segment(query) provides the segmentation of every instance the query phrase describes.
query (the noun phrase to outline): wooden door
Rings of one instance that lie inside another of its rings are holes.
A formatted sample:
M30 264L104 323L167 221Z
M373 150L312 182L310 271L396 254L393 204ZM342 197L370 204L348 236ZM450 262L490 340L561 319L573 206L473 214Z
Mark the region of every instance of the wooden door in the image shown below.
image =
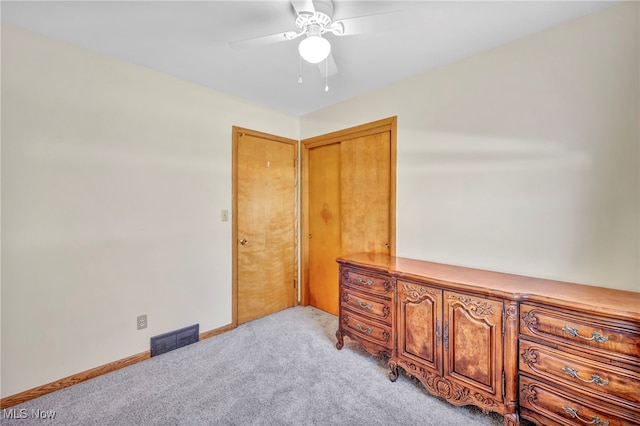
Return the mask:
M341 254L352 254L361 252L390 254L390 231L391 161L390 132L381 132L342 141L340 145L341 149L340 163L341 177L341 203L342 217Z
M456 382L487 399L488 403L492 401L502 402L502 378L503 371L502 348L502 319L503 305L501 301L458 293L444 291L444 321L443 338L445 360L444 365L444 377Z
M398 280L397 285L398 351L397 355L402 367L411 371L409 365L417 365L423 368L432 370L438 376L442 375L442 290L425 285L408 281Z
M336 167L340 162L341 147L339 143L320 146L309 151L308 182L309 196L309 233L308 237L309 257L308 287L309 297L309 303L313 306L331 313L338 314L338 286L331 284L339 281L339 268L335 260L341 253L341 226L340 167Z
M234 218L234 240L236 295L236 323L240 324L292 306L296 303L296 246L295 242L296 230L296 141L234 127L234 191L235 195Z
M395 134L396 122L395 117L305 140L302 196L303 234L302 246L303 278L302 304L309 304L334 315L338 315L338 269L336 258L345 254L360 252L394 253L395 233Z

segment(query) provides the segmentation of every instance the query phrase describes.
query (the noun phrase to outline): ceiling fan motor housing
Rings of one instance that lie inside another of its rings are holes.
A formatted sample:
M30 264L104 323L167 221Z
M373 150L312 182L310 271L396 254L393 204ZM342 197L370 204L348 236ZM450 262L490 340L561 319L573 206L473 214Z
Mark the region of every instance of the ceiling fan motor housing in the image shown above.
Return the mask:
M333 8L333 2L330 0L317 0L313 2L315 13L309 11L301 12L296 19L295 23L298 29L304 31L313 26L319 26L321 30L320 33L323 33L328 30L332 22Z

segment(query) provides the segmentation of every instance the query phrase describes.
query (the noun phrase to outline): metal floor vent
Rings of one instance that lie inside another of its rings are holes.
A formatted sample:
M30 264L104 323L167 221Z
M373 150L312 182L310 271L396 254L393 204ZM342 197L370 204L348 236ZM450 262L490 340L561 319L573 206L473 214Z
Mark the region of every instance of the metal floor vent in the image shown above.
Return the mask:
M194 325L190 326L156 336L151 337L151 357L153 357L173 350L199 341L199 324Z

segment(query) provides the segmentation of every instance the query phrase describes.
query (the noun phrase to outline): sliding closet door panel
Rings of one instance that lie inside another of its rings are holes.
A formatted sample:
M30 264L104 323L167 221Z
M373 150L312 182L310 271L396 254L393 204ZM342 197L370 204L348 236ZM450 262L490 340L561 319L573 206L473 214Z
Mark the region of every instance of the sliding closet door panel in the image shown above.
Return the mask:
M382 132L374 134L342 141L341 145L341 195L342 217L342 254L350 254L359 252L384 253L389 253L390 235L391 155L390 132Z
M309 186L309 233L308 248L309 252L308 269L309 273L308 278L309 302L312 306L333 314L338 315L338 288L337 284L339 278L338 265L335 260L341 253L340 158L340 143L317 147L309 150L308 158Z

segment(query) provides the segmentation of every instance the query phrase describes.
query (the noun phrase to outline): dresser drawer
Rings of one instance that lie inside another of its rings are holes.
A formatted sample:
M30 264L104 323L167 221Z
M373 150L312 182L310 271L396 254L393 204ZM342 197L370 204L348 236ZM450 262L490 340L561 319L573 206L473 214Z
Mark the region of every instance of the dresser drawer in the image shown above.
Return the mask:
M640 364L640 330L631 324L619 323L615 325L604 321L600 321L596 318L589 318L526 304L521 304L520 309L520 335L539 337L575 347L579 347L591 353L597 352L606 358L618 356L636 365Z
M355 269L344 268L341 273L342 284L348 285L362 290L363 291L391 298L393 290L390 277L379 276Z
M341 290L341 302L343 306L358 313L370 316L383 322L390 325L392 309L392 302L389 300L379 300L375 298L355 291L347 287L343 287Z
M551 386L524 376L520 376L520 400L521 414L526 418L533 418L541 424L546 425L552 424L563 425L576 425L583 426L587 425L610 426L627 426L640 424L640 416L637 411L623 410L602 402L596 402L578 397L555 386ZM539 415L544 416L543 421ZM546 421L547 418L553 422Z
M342 327L356 334L356 335L388 348L392 348L393 344L391 337L392 335L390 326L377 323L377 322L359 315L353 312L343 310L341 315Z
M558 351L536 343L520 340L520 354L519 365L520 371L543 378L555 383L559 383L578 388L581 391L585 390L606 401L628 405L640 412L640 375L632 372Z

